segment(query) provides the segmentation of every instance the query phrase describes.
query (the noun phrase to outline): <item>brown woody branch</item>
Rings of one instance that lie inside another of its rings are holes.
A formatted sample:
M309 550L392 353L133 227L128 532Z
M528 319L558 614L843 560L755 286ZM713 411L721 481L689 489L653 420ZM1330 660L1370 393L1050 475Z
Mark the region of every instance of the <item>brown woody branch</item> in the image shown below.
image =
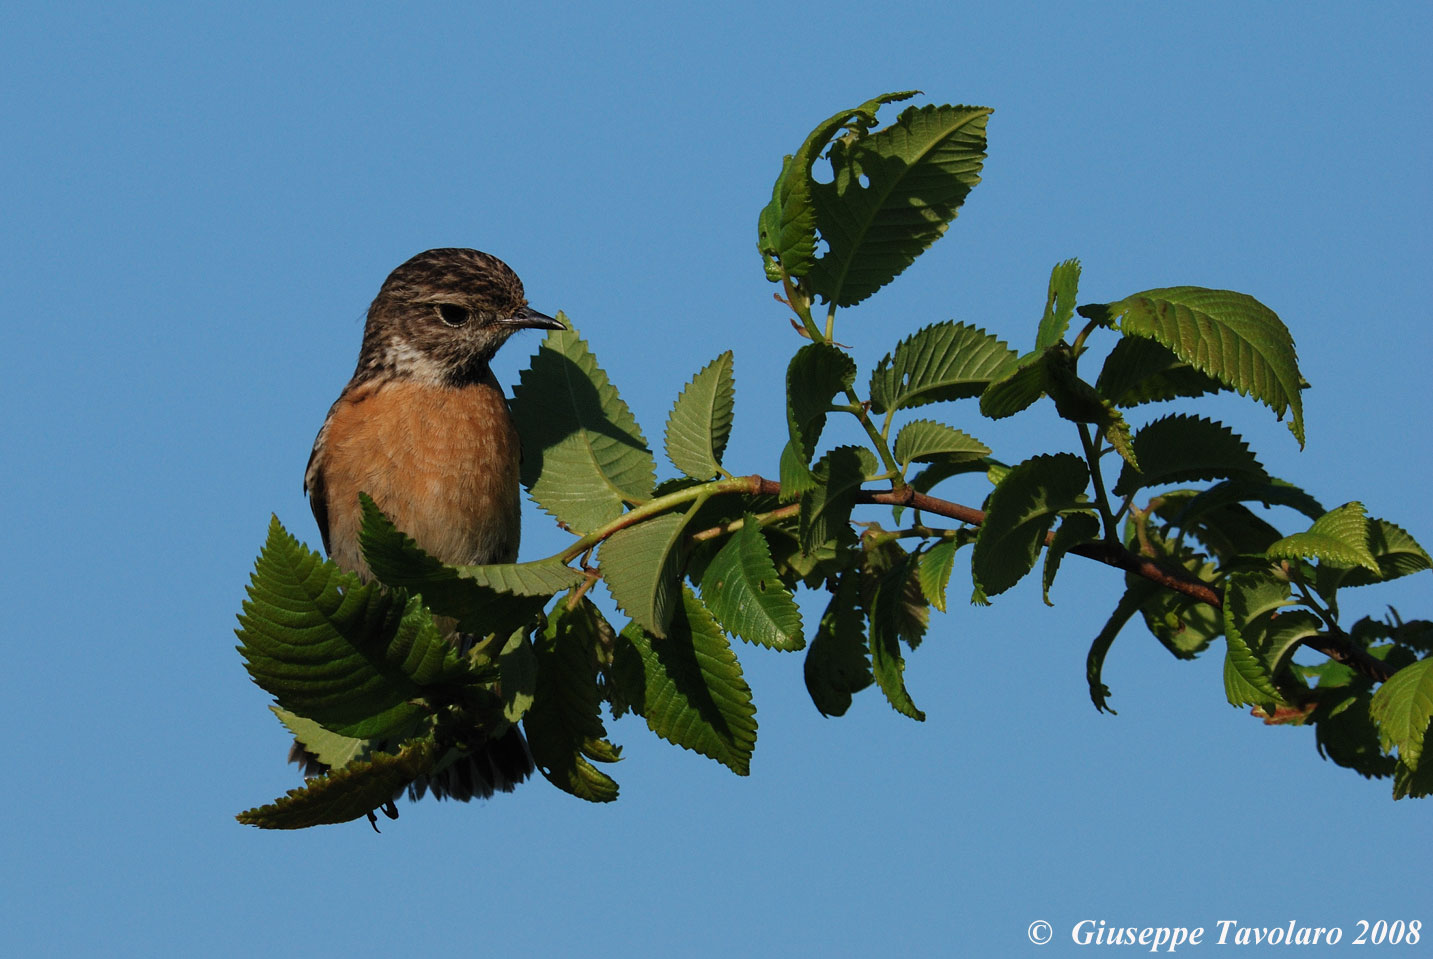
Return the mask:
M1183 569L1172 569L1115 543L1102 541L1074 546L1070 552L1122 570L1216 608L1223 608L1222 590L1191 576ZM858 503L904 506L978 526L986 517L982 510L920 493L909 487L886 492L862 491L858 496ZM1321 633L1301 640L1304 645L1379 682L1386 681L1395 671L1343 635ZM780 495L780 484L755 475L751 482L763 494Z

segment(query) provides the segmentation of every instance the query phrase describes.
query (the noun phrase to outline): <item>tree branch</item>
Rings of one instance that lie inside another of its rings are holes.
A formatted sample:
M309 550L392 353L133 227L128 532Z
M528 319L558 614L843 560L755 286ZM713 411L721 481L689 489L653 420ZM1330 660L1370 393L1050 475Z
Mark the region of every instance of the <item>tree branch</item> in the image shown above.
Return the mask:
M1093 542L1073 547L1070 552L1122 570L1216 608L1223 608L1222 590L1189 575L1186 571L1167 568L1148 557L1141 556L1115 543ZM927 495L908 487L895 491L862 491L858 496L857 503L905 506L976 526L983 524L985 515L982 510ZM1322 633L1302 639L1302 644L1339 662L1378 682L1385 682L1395 671L1344 636ZM780 483L754 475L750 480L763 494L780 495Z

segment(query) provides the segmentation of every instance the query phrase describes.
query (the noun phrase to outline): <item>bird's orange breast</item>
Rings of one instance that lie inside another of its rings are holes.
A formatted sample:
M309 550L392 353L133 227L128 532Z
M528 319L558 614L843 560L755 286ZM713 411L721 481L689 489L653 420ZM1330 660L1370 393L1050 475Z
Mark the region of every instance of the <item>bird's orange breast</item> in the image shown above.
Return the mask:
M366 492L395 524L438 560L454 565L512 562L517 556L519 537L519 444L503 394L494 380L452 388L402 381L361 385L346 392L329 416L317 464L326 502L332 558L341 566L368 575L358 544L361 514L358 493Z

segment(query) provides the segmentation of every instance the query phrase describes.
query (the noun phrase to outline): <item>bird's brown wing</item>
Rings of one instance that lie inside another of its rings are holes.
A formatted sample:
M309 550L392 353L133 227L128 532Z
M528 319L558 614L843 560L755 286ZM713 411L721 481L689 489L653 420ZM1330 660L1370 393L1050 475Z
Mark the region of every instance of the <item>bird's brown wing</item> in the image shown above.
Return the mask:
M309 499L310 505L324 545L325 553L331 553L329 519L326 490L323 477L323 462L321 454L328 429L328 418L316 438L306 467L303 488Z

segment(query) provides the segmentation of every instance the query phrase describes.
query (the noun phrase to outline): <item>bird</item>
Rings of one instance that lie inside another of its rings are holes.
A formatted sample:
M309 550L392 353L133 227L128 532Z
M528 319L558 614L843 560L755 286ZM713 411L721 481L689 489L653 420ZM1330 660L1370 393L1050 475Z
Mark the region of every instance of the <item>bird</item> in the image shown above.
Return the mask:
M564 330L563 323L530 307L518 275L497 256L471 249L439 248L417 254L392 271L369 307L356 369L330 410L315 440L302 483L330 560L366 582L373 578L358 541L363 519L359 493L366 493L391 521L429 554L450 566L515 562L520 542L519 440L503 390L490 369L490 361L505 342L518 330ZM476 746L447 766L412 783L407 792L416 801L429 789L436 797L463 800L510 791L534 772L533 759L521 731L512 726L504 735ZM308 777L324 773L327 768L296 740L288 756ZM470 639L453 632L448 640L461 648Z

